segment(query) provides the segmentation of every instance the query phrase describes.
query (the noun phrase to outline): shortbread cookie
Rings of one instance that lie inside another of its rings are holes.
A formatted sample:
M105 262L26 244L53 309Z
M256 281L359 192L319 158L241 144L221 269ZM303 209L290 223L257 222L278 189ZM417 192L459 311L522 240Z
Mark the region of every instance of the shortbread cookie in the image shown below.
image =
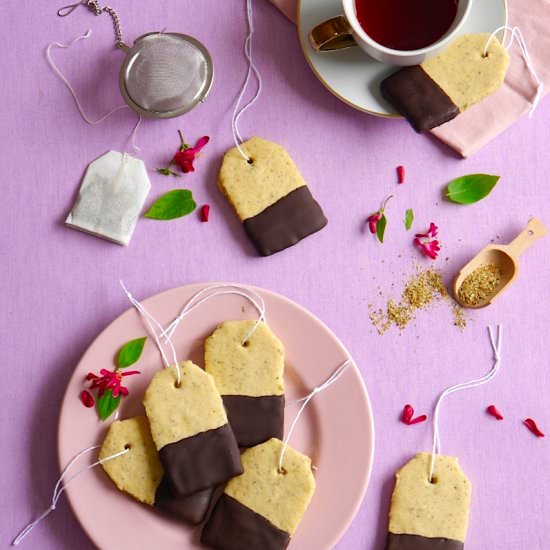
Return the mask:
M205 545L221 550L248 549L279 550L287 547L301 520L312 498L315 488L315 482L311 469L310 458L288 447L283 460L283 472L278 472L278 463L283 444L279 439L272 439L266 442L246 450L242 456L244 472L241 476L232 479L227 485L203 530L201 540Z
M312 196L303 178L287 152L280 146L274 143L254 136L240 146L250 158L250 162L246 161L237 148L233 148L225 154L219 175L219 186L221 191L231 203L247 234L256 247L260 255L267 256L293 245L305 237L323 228L328 223L321 208Z
M99 455L100 460L127 449L127 453L102 463L103 468L119 490L127 493L137 500L149 505L154 505L156 490L163 476L163 469L158 457L157 451L150 434L147 418L143 416L139 416L125 420L116 421L111 424L103 442Z
M181 385L177 384L177 373L174 367L157 372L152 379L145 393L143 401L151 429L151 433L172 492L176 496L186 496L222 483L242 472L238 448L234 435L228 423L222 400L211 376L189 360L180 364L181 376Z
M503 83L509 63L509 53L496 38L491 40L484 56L484 50L490 35L484 33L464 35L456 38L446 50L438 56L430 59L418 66L404 67L383 81L381 85L382 94L410 123L419 132L431 129L452 119L468 108L496 91Z
M100 460L127 449L127 453L116 458L108 460L102 464L105 471L120 491L125 492L137 500L146 504L156 506L162 511L179 519L194 524L198 524L203 520L211 500L213 489L209 489L187 497L175 497L169 489L158 454L150 433L148 420L144 415L125 420L112 422L101 448L99 456Z
M205 341L205 370L213 376L218 390L222 396L229 422L239 445L243 447L250 447L274 437L281 438L283 434L284 416L284 347L265 322L260 323L243 345L244 340L250 333L257 321L252 320L223 322Z
M430 453L419 453L397 472L395 486L392 496L389 517L389 524L386 550L463 550L467 529L471 490L471 484L459 466L457 458L448 456L437 455L432 482L429 481Z

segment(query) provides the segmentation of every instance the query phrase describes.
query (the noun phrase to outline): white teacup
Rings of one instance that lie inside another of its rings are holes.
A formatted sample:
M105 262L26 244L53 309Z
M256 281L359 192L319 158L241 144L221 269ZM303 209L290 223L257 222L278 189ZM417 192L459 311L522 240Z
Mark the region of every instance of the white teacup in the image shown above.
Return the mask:
M359 46L372 57L382 62L401 66L418 65L428 58L437 55L448 45L459 32L469 13L473 0L458 0L457 13L453 23L444 35L435 42L425 47L414 50L398 50L386 47L372 39L361 26L356 14L355 0L342 0L344 14L325 21L316 26L309 34L309 40L312 48L319 52L333 51L354 46Z

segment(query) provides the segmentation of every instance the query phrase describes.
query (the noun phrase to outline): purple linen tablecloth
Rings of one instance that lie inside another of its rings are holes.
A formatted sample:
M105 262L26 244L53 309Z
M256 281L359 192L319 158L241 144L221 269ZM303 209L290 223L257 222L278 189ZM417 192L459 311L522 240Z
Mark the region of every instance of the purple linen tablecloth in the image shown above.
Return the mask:
M431 220L439 224L443 249L437 264L451 278L461 264L491 239L506 242L535 214L550 223L550 167L546 153L550 137L550 102L542 102L533 120L523 119L469 160L460 160L434 141L417 137L403 121L378 119L359 113L338 101L318 83L302 57L294 27L268 2L257 2L255 55L266 85L262 97L241 123L244 136L260 135L286 146L329 217L328 228L291 249L269 258L258 258L215 183L222 153L231 146L230 113L246 68L241 49L245 31L243 2L181 1L117 3L127 40L161 27L192 34L206 43L216 61L216 82L207 101L185 117L165 122L144 120L137 137L148 167L162 166L176 143L179 127L190 141L206 133L212 137L194 173L174 181L152 173L151 199L179 184L193 189L199 203L211 203L211 222L202 225L195 215L171 223L141 220L128 249L65 228L62 224L73 201L86 164L109 149L124 150L136 115L123 110L97 128L82 123L66 90L45 64L44 46L51 41L68 41L92 26L93 38L69 51L54 52L59 65L70 78L92 116L120 103L116 77L122 54L114 50L111 22L80 9L64 20L56 17L57 3L5 1L0 32L2 108L0 112L1 231L0 338L2 356L1 399L1 545L6 549L17 531L47 505L58 473L56 454L57 417L65 385L80 356L101 329L129 306L117 283L122 277L139 298L188 282L228 280L259 285L290 297L315 313L337 333L359 364L373 403L377 437L374 473L362 508L336 550L381 550L394 471L417 451L430 449L431 433L428 423L407 427L398 421L405 402L430 415L436 396L445 386L486 373L492 362L485 326L501 321L505 326L502 370L492 385L451 397L443 410L441 422L443 452L458 456L474 487L467 550L547 550L550 512L550 438L537 439L522 426L522 419L531 415L550 433L549 304L548 268L550 257L550 239L539 243L522 258L520 279L492 308L468 313L469 324L463 334L453 326L451 312L444 306L422 313L401 335L393 330L380 337L370 325L368 304L381 305L387 295L398 296L405 277L418 257L402 224L405 208L415 208L415 230L426 229ZM56 510L21 547L54 550L93 548L64 499ZM489 198L473 206L463 207L442 201L442 188L451 178L473 172L497 173L503 177ZM384 246L362 232L363 221L389 192L397 196L388 206L389 225ZM494 402L507 417L500 424L485 415L484 408ZM395 166L406 165L407 183L396 186Z

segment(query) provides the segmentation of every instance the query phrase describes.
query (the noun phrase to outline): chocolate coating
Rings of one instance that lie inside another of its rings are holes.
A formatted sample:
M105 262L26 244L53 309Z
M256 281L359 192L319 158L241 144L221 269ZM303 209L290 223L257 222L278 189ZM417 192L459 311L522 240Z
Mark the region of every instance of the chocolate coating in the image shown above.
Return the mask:
M417 132L422 132L440 125L454 118L460 113L459 109L439 86L418 64L417 66L404 67L381 82L381 90L383 97L391 103L399 113L405 117Z
M284 408L285 402L284 395L276 396L264 396L254 397L235 395L224 395L222 398L231 428L240 447L252 447L271 438L282 439L284 427Z
M287 547L290 541L290 535L286 532L279 529L266 519L226 494L223 494L217 503L208 521L204 527L201 536L201 542L209 547L220 550L281 550Z
M244 229L256 247L260 255L267 256L275 253L293 245L309 235L320 230L328 223L320 206L312 196L307 186L301 186L271 205L255 216L247 219L243 222Z
M166 477L163 477L157 489L155 497L155 506L163 513L181 521L195 525L201 523L204 518L209 507L212 496L215 488L209 488L191 495L182 497L175 497L171 491L169 483Z
M164 468L170 489L175 497L188 496L223 482L243 472L238 446L229 424L225 424L221 427L203 432L198 434L164 446L159 452L159 458Z
M385 550L463 550L464 546L463 542L451 539L441 538L431 538L418 535L388 533Z

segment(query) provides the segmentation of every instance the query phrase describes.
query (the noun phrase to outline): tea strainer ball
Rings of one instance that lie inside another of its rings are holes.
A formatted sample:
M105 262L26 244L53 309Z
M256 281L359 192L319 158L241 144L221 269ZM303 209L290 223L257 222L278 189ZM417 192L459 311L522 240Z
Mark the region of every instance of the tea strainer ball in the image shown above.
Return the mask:
M126 57L121 67L119 78L120 91L128 106L141 115L152 118L170 118L179 116L189 111L205 99L212 85L214 72L212 58L204 45L193 37L184 34L168 32L153 32L140 36L131 47L123 41L119 16L113 8L99 5L98 0L81 0L83 1L60 9L58 15L65 16L81 5L87 7L97 15L104 13L110 15L113 21L117 47L126 53Z

